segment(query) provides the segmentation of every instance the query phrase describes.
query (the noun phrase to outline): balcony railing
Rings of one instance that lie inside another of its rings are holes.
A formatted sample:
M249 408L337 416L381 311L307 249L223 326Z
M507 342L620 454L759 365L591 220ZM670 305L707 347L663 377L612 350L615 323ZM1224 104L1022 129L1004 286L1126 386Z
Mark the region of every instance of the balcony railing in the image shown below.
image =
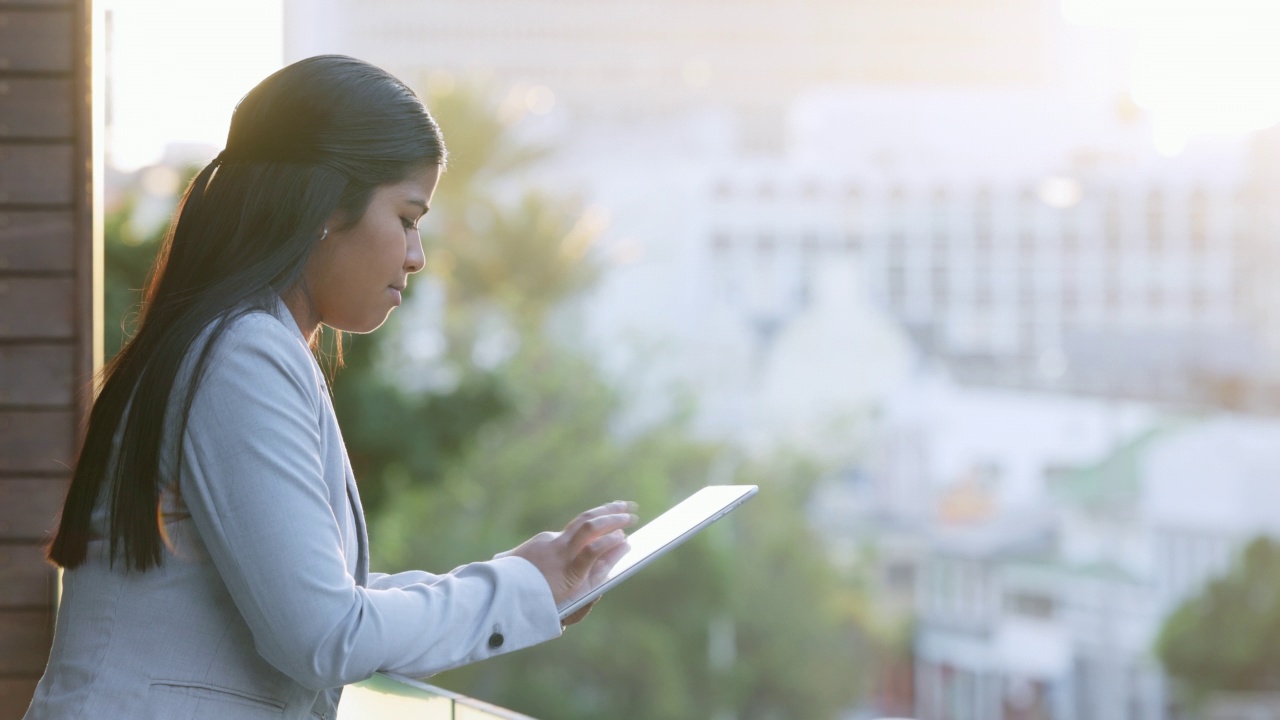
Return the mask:
M418 681L378 675L344 689L338 713L338 720L535 720L528 716L520 714Z

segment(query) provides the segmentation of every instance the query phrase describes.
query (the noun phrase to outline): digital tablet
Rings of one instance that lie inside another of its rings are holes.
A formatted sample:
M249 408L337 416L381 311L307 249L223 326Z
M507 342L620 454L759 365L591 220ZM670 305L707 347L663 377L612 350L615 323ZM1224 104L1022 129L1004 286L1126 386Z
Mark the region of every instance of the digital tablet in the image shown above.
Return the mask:
M576 598L564 602L558 607L560 618L565 619L650 563L739 506L758 492L758 485L722 485L705 487L630 534L626 540L629 548L613 566L601 581Z

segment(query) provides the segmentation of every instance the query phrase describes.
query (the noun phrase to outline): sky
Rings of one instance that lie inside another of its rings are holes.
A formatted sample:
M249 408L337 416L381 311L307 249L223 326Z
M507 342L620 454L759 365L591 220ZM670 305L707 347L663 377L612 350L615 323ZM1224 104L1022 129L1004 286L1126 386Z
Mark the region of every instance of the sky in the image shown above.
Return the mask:
M1192 136L1248 133L1280 122L1280 3L1275 0L1062 0L1063 17L1072 24L1125 30L1132 35L1133 51L1129 82L1133 101L1153 115L1155 148L1166 154L1176 154Z
M104 0L101 5L112 14L109 69L112 97L113 133L107 144L110 162L121 169L133 169L159 161L167 143L196 143L222 149L235 103L254 85L283 64L283 28L281 0Z
M195 143L221 149L234 104L257 82L281 66L283 57L283 0L106 0L102 3L112 14L111 75L114 127L109 143L110 162L123 169L133 169L158 161L167 143ZM1123 30L1134 44L1128 84L1134 101L1152 115L1155 147L1169 156L1179 153L1189 138L1201 135L1242 134L1267 127L1280 120L1280 45L1275 39L1280 23L1280 3L1275 0L1061 0L1062 16L1073 25Z

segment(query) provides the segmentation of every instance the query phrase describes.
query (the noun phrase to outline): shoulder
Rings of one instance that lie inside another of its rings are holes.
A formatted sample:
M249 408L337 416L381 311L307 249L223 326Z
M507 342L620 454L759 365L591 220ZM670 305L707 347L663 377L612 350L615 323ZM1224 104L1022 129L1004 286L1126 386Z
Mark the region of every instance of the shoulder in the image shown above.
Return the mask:
M309 395L319 392L324 386L323 376L303 338L290 317L281 317L266 310L252 309L233 313L230 317L209 324L193 347L193 359L208 352L200 375L199 386L210 384L215 386L230 383L252 387L262 385L277 386L281 384L291 385Z

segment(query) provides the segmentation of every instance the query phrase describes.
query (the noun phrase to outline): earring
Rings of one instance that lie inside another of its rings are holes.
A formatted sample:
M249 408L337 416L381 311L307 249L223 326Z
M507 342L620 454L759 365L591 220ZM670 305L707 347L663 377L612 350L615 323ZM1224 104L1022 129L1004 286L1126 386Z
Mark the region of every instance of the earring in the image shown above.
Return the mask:
M328 228L326 228L328 227L322 228L322 233L319 239L320 240L324 240L327 236L329 232Z

